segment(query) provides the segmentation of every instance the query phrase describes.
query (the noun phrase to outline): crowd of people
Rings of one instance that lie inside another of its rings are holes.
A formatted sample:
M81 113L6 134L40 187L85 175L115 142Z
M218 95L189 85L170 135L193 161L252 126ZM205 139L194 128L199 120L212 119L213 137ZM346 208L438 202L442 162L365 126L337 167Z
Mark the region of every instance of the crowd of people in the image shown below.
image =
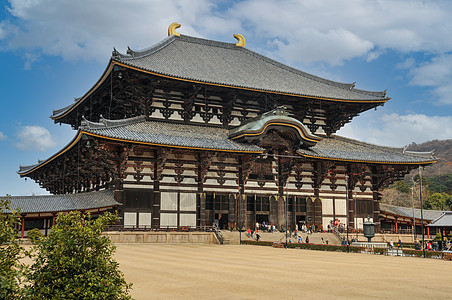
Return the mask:
M248 228L247 233L248 238L252 238L259 241L260 237L259 232L274 233L286 233L289 243L297 242L300 243L310 243L309 235L316 232L325 232L319 226L315 225L307 225L304 223L300 223L300 225L295 225L295 230L287 230L282 226L278 228L277 226L264 222L260 223L256 222L254 229ZM328 240L321 237L322 244L329 244ZM302 232L306 234L306 237L303 242Z

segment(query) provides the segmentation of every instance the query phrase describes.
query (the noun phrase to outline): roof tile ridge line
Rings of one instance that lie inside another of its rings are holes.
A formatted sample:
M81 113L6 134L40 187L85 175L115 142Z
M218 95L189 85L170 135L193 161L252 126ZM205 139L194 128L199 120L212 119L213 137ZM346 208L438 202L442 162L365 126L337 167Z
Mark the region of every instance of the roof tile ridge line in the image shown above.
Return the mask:
M216 46L228 49L235 49L239 50L244 47L237 47L235 41L234 43L212 40L204 38L190 36L181 34L179 38L180 38L180 40L192 43L210 46Z
M249 49L242 47L241 51L248 51L252 55L274 65L282 68L288 71L305 77L325 84L341 88L347 90L354 90L354 83L344 83L320 77L298 69L277 61L274 59L268 57ZM368 91L371 92L373 91Z
M108 119L104 118L101 114L100 118L100 122L96 122L90 121L83 117L80 127L80 129L84 130L107 129L129 125L145 121L146 117L143 115L138 116L129 118L116 120Z
M74 102L62 108L58 109L52 109L52 116L58 115L59 114L65 111L70 108L76 104L78 103L76 102ZM77 101L81 98L76 98L77 100Z
M362 141L334 134L330 136L333 137L344 140L346 140L353 143L363 145L371 146L379 148L383 148L389 150L391 150L398 153L397 151L400 151L400 154L403 154L403 148L386 146Z
M360 89L353 88L353 92L354 91L358 93L372 95L382 95L380 96L386 97L386 94L387 90L379 91L372 91Z
M115 60L118 58L122 60L127 60L125 61L141 58L159 51L160 50L164 48L176 40L176 37L173 35L171 35L151 46L138 51L130 50L132 49L127 50L131 52L131 54L123 54L118 52L118 54L116 55L112 55L111 58Z

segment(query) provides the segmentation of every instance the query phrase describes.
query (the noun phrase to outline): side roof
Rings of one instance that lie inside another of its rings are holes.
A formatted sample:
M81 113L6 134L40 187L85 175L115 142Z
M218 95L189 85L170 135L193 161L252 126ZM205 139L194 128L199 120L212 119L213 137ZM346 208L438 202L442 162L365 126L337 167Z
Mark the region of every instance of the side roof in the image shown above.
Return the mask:
M395 148L376 145L371 144L335 135L328 137L324 137L312 147L307 149L299 149L297 153L305 157L318 159L338 161L371 163L386 164L429 164L434 163L437 161L432 152L422 153L407 151L402 148Z
M413 218L413 209L411 208L396 206L383 203L380 203L380 211L381 211L394 215L401 216L409 218ZM425 220L432 221L436 219L443 214L443 211L437 210L430 210L424 209L423 212L423 217ZM414 211L414 215L415 219L421 219L421 210L415 207Z
M99 191L73 194L49 195L25 196L10 196L11 206L11 210L17 210L19 207L21 213L32 213L55 212L63 212L67 211L96 209L114 207L121 204L114 200L114 192L110 190Z

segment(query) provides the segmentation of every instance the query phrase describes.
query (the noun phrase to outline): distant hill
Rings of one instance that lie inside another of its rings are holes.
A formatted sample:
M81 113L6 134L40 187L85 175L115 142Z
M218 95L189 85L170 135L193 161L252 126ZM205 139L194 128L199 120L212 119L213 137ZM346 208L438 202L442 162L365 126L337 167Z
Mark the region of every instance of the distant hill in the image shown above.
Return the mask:
M422 152L428 152L434 150L434 156L438 159L437 163L424 167L423 176L429 178L443 175L452 174L452 139L447 140L435 140L426 142L419 144L413 143L408 146L406 150ZM406 207L410 207L413 205L412 200L411 192L404 192L395 184L382 190L382 202L388 204ZM410 187L413 176L418 175L418 169L416 168L405 177L405 181ZM417 187L414 191L415 207L420 208L419 195L419 191ZM429 193L427 189L424 189L423 194L424 200L427 198Z
M434 157L438 158L438 162L432 165L426 167L423 176L430 177L447 174L452 174L452 138L447 140L434 140L426 142L419 144L413 143L408 146L407 150L425 152L434 150Z

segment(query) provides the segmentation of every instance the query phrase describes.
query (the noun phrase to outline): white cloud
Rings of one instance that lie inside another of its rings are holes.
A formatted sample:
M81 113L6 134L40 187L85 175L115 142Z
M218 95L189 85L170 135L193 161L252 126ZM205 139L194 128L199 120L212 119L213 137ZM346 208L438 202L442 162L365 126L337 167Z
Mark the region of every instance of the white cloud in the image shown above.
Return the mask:
M352 122L344 126L337 134L366 142L381 145L399 147L407 145L413 142L420 143L431 140L438 139L450 139L452 136L452 116L428 116L424 114L414 114L400 115L395 113L389 114L380 114L377 112L372 115L366 112Z
M7 138L5 134L2 132L0 132L0 141L3 140L5 140Z
M76 1L41 0L11 0L10 12L15 18L15 22L3 21L0 28L7 29L9 33L0 35L11 48L33 49L46 54L62 56L66 59L95 58L104 61L113 46L147 47L164 37L167 27L173 21L181 22L184 27L178 30L186 34L207 35L215 38L226 33L230 35L241 30L246 36L277 42L279 54L288 60L309 62L314 61L325 61L335 64L350 58L364 55L375 47L384 50L444 52L452 50L452 40L447 38L452 28L452 20L449 13L452 9L452 1L397 1L389 0L373 1L359 0L317 1L305 0L299 1L245 0L230 5L229 9L223 10L212 0L191 1L187 0L162 0L150 1L144 0L122 1L118 0Z
M394 51L411 54L421 52L434 56L431 66L421 66L412 72L412 84L428 84L417 79L423 72L433 75L428 69L433 67L435 57L440 60L452 51L452 39L448 38L452 29L452 1L396 0L369 1L365 0L280 0L246 0L234 2L207 0L133 0L129 1L115 0L92 0L69 1L47 0L10 0L10 16L0 23L0 49L20 50L24 52L25 68L29 68L42 55L60 56L67 60L93 59L103 62L110 56L113 47L124 53L127 46L138 50L152 45L165 37L168 24L177 21L183 25L178 31L184 34L235 42L232 33L242 33L253 49L270 46L271 50L260 51L270 56L291 63L297 62L308 65L316 62L339 65L352 58L361 57L369 61L375 60L383 53ZM448 80L440 83L427 85L432 88L433 94L441 104L451 104L448 94L452 87ZM404 66L406 70L416 64Z
M444 54L444 55L433 57L431 61L412 68L410 72L411 79L410 83L414 85L433 87L432 93L436 96L440 104L452 104L452 54Z
M16 135L17 141L15 144L16 147L23 150L33 150L44 151L55 147L57 143L54 140L52 136L48 130L42 127L38 126L22 126L18 131Z

